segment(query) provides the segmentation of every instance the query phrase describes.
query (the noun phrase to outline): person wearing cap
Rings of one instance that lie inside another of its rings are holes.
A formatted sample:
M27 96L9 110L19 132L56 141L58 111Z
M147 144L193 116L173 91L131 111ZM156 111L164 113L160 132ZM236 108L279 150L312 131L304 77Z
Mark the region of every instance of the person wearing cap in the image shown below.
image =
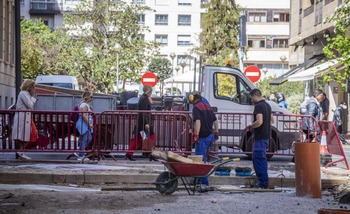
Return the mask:
M218 122L213 110L211 106L202 101L202 98L199 92L195 91L190 94L189 100L193 105L192 111L193 115L194 127L194 135L195 151L195 155L202 155L202 160L205 164L207 156L208 150L211 145L214 141L218 139ZM208 186L209 182L207 177L205 177L200 179L200 185L196 187L198 192L206 192L209 190Z
M305 142L311 142L317 135L317 128L315 122L314 124L313 116L316 120L316 122L320 120L322 120L323 115L322 112L322 108L320 104L324 99L323 91L321 89L317 89L313 92L313 96L308 100L306 107L305 115L312 116L312 117L305 117L303 119L302 129L304 134L306 135Z
M339 104L339 105L334 111L334 113L333 120L332 120L336 127L336 129L338 133L339 138L341 141L343 145L349 145L349 144L345 139L343 135L343 127L342 129L343 121L343 111L347 109L347 103L344 101Z

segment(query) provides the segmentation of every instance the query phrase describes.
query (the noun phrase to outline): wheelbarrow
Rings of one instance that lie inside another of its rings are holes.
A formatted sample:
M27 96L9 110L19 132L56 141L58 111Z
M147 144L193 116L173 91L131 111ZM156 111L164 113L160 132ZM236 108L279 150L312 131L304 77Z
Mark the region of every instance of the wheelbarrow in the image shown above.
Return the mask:
M178 186L178 179L181 179L182 182L189 195L194 195L196 191L196 187L202 177L203 178L209 176L214 173L217 168L229 162L234 161L231 159L220 159L212 162L208 164L201 164L177 162L170 162L163 160L158 160L163 163L169 171L164 171L160 173L156 180L153 184L155 184L157 190L162 194L169 195L173 193L177 190ZM218 164L214 164L218 162Z

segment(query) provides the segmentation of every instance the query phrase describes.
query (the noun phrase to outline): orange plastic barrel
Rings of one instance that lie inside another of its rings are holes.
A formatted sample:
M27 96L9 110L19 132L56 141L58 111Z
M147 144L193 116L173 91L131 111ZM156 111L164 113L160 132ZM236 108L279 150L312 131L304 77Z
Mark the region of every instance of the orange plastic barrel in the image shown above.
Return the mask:
M319 143L315 142L296 142L295 145L295 178L296 192L296 196L310 196L313 198L322 198L321 189L321 181L320 158L320 148Z

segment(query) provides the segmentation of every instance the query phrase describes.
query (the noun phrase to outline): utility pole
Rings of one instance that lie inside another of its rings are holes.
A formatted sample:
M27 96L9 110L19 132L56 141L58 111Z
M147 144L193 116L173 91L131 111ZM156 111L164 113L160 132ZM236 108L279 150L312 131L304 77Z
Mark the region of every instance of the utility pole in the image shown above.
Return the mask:
M246 45L246 16L243 11L242 11L240 15L239 22L239 47L238 51L239 59L239 67L241 71L242 73L244 68L244 66L243 62L244 54L244 48Z

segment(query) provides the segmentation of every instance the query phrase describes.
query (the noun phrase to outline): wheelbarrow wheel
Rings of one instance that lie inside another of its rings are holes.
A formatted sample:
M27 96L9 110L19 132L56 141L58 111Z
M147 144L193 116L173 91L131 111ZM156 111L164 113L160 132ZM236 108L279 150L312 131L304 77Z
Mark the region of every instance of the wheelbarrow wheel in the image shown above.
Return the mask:
M163 171L165 172L160 173L156 180L156 189L162 194L169 195L173 193L177 190L178 185L178 181L173 173L168 171Z

